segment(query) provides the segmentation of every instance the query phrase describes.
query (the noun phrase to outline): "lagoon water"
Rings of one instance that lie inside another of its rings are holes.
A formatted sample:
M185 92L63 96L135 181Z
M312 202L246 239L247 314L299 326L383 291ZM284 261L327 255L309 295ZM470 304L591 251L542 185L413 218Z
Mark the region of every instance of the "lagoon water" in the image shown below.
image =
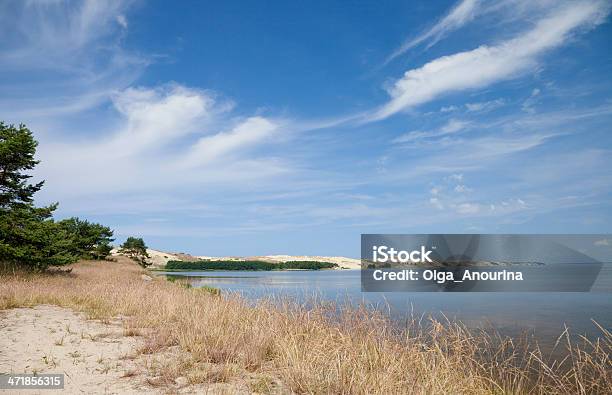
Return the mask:
M574 335L583 334L592 339L601 333L592 320L609 330L612 325L612 265L605 266L595 287L599 292L580 293L576 292L557 293L547 292L531 293L485 292L400 292L370 293L361 291L360 270L284 271L219 271L157 272L177 280L189 282L193 287L210 286L219 288L224 292L236 292L248 299L255 300L271 297L292 297L303 303L315 298L321 301L333 301L341 303L364 304L370 307L383 310L400 323L412 314L439 317L443 314L450 319L456 319L471 327L493 327L504 335L515 336L526 331L532 333L543 346L549 346L567 325Z

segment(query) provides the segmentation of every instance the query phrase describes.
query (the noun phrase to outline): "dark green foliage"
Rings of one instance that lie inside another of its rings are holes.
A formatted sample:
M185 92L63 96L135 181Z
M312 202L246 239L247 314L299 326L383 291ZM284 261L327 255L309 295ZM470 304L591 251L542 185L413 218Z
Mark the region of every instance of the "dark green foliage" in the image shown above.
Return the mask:
M0 211L0 261L19 266L43 271L48 266L61 266L76 261L77 257L70 253L71 237L64 231L58 228L57 224L50 218L51 213L56 207L38 208L26 206L9 210Z
M37 143L28 129L23 124L17 127L0 122L0 264L38 270L43 270L50 266L59 266L74 262L81 257L93 258L106 256L110 250L112 231L108 228L75 218L57 223L51 218L58 204L43 207L35 207L33 203L33 195L43 187L43 181L33 184L27 183L31 176L27 173L39 163L34 159Z
M128 237L126 241L122 244L119 252L126 255L141 265L141 266L146 267L151 264L145 259L149 258L147 251L147 246L142 238Z
M58 229L51 217L53 212L56 208L57 204L46 207L38 208L32 204L34 193L42 188L43 182L29 185L28 180L31 176L27 172L33 169L38 162L34 159L37 143L34 139L31 132L23 125L16 127L0 122L0 262L41 270L50 265L61 265L72 262L75 258L64 248L70 243L67 235Z
M44 181L34 184L30 184L26 181L32 176L23 172L25 172L33 169L39 162L33 158L36 151L37 143L29 129L22 125L17 127L0 122L0 208L5 209L12 206L19 206L26 205L32 202L34 193L42 188Z
M71 236L71 241L70 252L74 255L84 259L103 259L110 254L113 232L109 227L72 217L58 222L58 226Z
M283 263L274 263L263 261L218 261L201 260L192 262L184 261L169 261L166 265L166 270L236 270L259 271L265 271L289 269L317 270L322 269L329 269L338 266L334 263L310 261L291 261Z
M164 268L171 270L181 269L194 270L273 270L278 267L274 264L269 262L257 261L213 261L202 260L198 261L169 261Z
M299 269L312 270L327 269L331 269L339 266L335 263L328 262L308 261L288 261L280 264L283 269Z

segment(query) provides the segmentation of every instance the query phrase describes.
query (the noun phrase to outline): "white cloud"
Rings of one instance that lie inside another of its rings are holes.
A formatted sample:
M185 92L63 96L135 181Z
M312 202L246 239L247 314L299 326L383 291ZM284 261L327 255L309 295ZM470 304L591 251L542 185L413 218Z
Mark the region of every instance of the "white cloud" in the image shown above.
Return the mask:
M458 132L467 128L470 124L469 122L455 119L451 119L444 125L438 129L430 131L412 131L408 133L402 135L398 137L393 140L394 143L405 143L412 142L418 140L449 135Z
M443 210L444 209L444 205L439 201L441 200L435 197L431 197L429 200L429 203L434 207L439 210Z
M481 207L479 204L471 203L460 203L462 204L455 205L455 209L458 214L467 215L472 215L477 214L481 211Z
M116 16L116 20L119 25L124 29L127 29L128 25L127 18L122 14Z
M112 100L115 107L125 118L126 122L125 126L115 137L112 142L115 146L115 150L124 151L131 153L155 146L160 147L166 142L191 134L201 127L214 116L225 111L224 105L218 106L212 96L206 92L187 88L176 84L172 84L152 89L140 88L129 88L113 95Z
M531 93L529 97L522 103L522 110L530 114L534 114L535 112L534 105L538 103L538 97L542 91L538 88L534 88Z
M513 198L502 200L497 200L493 197L481 197L473 196L473 189L461 183L465 176L459 172L445 177L441 181L444 186L436 186L430 189L427 203L439 211L443 211L447 216L456 215L463 217L483 217L502 216L527 210L531 208L527 204L522 198ZM467 194L470 193L469 200Z
M417 69L410 70L388 90L391 100L366 119L372 121L383 119L403 110L424 103L451 92L482 87L507 79L513 78L535 66L540 55L545 52L561 45L579 28L589 28L603 22L609 11L609 4L602 1L582 1L569 3L550 13L550 15L538 21L533 28L511 39L492 46L483 45L473 50L442 57L432 61Z
M448 123L441 128L440 131L443 134L451 134L464 129L469 125L469 122L460 120L452 119L448 121Z
M264 141L274 133L278 129L278 125L271 121L262 117L257 116L249 118L229 131L216 134L212 136L202 137L194 144L186 155L184 159L180 161L180 166L191 167L206 164L230 153Z
M441 108L440 111L441 112L443 113L457 111L459 108L457 106L453 105L449 106L446 106Z
M502 216L526 210L529 208L523 200L519 199L511 199L493 203L479 202L474 202L450 203L448 206L458 214L464 216Z
M121 118L115 129L109 132L100 131L96 137L84 138L59 142L48 141L40 146L41 163L38 170L42 178L47 179L45 192L57 197L103 193L121 194L126 192L163 191L180 186L185 189L200 188L205 184L231 184L235 185L288 172L286 164L264 154L259 156L241 155L248 148L252 148L267 142L272 133L279 130L280 123L260 116L241 119L228 114L230 106L223 102L219 102L208 92L174 84L153 88L130 88L113 95L113 103ZM98 178L102 174L112 174L112 177Z
M464 104L468 112L477 112L490 111L498 108L504 105L505 101L502 99L494 99L496 100L481 102L470 103Z
M436 24L426 31L418 36L405 42L395 51L388 57L385 63L387 63L409 50L421 44L426 41L430 41L427 46L428 48L434 45L449 32L457 29L469 22L476 16L478 8L480 4L480 0L463 0L458 3L440 20Z
M467 187L466 185L460 184L458 185L456 185L454 189L457 193L466 193L471 191L471 188Z

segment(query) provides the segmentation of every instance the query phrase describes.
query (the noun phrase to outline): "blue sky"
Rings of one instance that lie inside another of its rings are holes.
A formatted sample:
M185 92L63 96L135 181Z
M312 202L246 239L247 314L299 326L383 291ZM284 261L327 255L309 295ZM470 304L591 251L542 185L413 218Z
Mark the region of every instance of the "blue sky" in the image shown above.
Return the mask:
M72 2L52 1L9 1L0 3L0 120L29 125L39 141L40 164L34 176L47 181L37 203L60 202L57 217L80 216L113 226L119 241L129 235L141 236L154 248L205 255L309 254L359 256L360 233L608 233L612 231L612 67L610 3L605 1L466 0L455 2L363 2L349 6L346 2L186 2L138 1Z

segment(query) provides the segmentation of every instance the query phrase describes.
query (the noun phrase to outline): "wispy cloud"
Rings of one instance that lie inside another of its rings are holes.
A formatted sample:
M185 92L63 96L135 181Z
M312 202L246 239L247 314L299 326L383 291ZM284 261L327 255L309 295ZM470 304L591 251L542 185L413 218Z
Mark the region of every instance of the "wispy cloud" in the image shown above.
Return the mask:
M480 0L461 0L441 19L434 25L426 31L415 37L406 41L386 59L385 64L390 62L407 51L425 42L428 42L427 46L428 48L434 45L444 36L450 32L463 26L472 20L476 15L481 2Z
M151 61L145 55L123 50L122 37L128 26L127 12L133 2L129 0L94 1L76 2L58 0L54 1L29 1L3 2L0 6L0 23L3 27L3 38L0 42L0 69L6 80L0 88L0 115L5 119L20 119L77 113L105 102L115 90L123 89L130 85ZM34 77L30 79L22 78L24 72Z
M451 119L444 125L438 129L427 131L412 131L396 138L391 142L400 144L405 143L413 142L417 140L425 139L444 136L456 133L467 128L470 124L470 122L455 119Z
M494 100L482 102L466 103L465 106L468 112L478 112L491 111L498 108L503 106L505 103L504 99L496 99Z
M66 68L71 69L75 67L80 70L84 65L91 65L94 60L88 56L78 56L92 53L91 45L98 45L121 30L127 28L127 18L124 13L133 2L124 0L114 0L102 2L76 2L59 0L55 1L28 1L3 3L0 19L6 29L10 28L11 40L2 46L3 52L2 64L9 66L48 69ZM111 52L118 49L107 44L94 49ZM63 60L58 65L57 60Z
M434 174L448 174L448 180L462 182L463 172L470 171L477 171L496 167L495 163L503 162L514 155L540 147L554 139L582 133L588 128L589 122L601 121L612 115L612 107L605 105L594 108L575 109L563 111L549 111L534 115L519 112L515 115L498 117L488 122L466 123L471 121L451 119L440 129L432 129L425 134L419 131L400 136L389 152L385 154L386 180L418 178ZM468 133L463 134L461 129L454 133L442 133L442 129L454 130L454 125L462 125ZM559 164L555 163L546 173L552 173ZM397 165L407 165L405 158L410 158L410 162L406 168ZM589 162L588 155L582 161ZM537 172L529 176L535 177Z
M540 95L541 91L539 88L534 88L531 93L529 97L523 102L522 106L522 110L526 112L531 114L535 113L534 105L537 104L539 95Z
M564 5L538 21L533 28L520 34L514 38L492 46L483 45L473 50L442 57L432 61L419 68L410 70L388 90L391 100L368 117L369 121L381 120L401 111L432 100L448 93L487 86L494 83L514 77L535 66L540 56L545 52L561 45L580 28L587 29L602 23L609 12L610 5L602 1L580 1Z
M239 124L228 132L223 132L210 136L200 138L189 150L184 159L181 159L179 165L190 168L209 163L236 151L258 144L268 139L273 133L279 129L279 125L271 120L258 116L254 116L247 119Z

